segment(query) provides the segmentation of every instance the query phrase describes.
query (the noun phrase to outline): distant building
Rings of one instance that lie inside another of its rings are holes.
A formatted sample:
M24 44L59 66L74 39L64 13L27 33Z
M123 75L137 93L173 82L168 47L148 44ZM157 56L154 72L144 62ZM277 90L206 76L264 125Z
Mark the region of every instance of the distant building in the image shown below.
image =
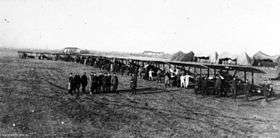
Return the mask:
M152 56L162 56L166 53L162 52L158 52L150 51L145 51L141 54Z

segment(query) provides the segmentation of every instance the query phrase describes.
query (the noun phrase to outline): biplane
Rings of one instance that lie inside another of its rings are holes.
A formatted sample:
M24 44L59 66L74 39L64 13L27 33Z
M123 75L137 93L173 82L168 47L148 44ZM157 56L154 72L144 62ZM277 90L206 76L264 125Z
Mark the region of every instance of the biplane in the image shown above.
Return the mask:
M262 95L267 99L268 96L274 95L274 93L271 84L262 85L256 84L255 85L254 75L257 74L265 74L265 72L263 70L256 68L252 66L238 65L215 64L203 64L208 67L207 71L209 75L209 70L212 69L213 71L214 77L219 69L219 71L224 71L227 73L228 73L229 78L224 78L229 80L225 80L229 87L226 87L226 91L229 91L230 93L230 89L229 89L231 84L232 78L238 76L237 89L237 95L240 94L245 94L247 99L250 95L258 94ZM249 87L249 92L247 95L245 92L245 87ZM250 81L249 79L249 74L251 79ZM236 95L233 96L236 97Z

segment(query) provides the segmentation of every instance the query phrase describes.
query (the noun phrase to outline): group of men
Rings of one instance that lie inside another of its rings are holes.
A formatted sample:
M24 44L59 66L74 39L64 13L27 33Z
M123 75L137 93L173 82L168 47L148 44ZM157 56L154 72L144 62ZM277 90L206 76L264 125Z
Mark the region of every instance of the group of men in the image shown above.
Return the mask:
M72 95L76 94L76 97L79 97L80 95L80 89L82 85L82 92L85 93L86 93L86 87L88 84L88 79L86 75L86 73L85 73L81 76L78 74L73 75L73 73L70 73L69 78L68 89L68 93Z
M190 78L194 78L190 74L185 71L178 72L180 71L175 69L174 70L168 69L170 70L165 71L164 78L165 87L169 87L171 86L175 87L188 88L190 80Z
M97 73L93 72L92 71L89 77L88 77L85 71L81 77L78 73L74 75L72 74L74 73L70 73L69 78L68 89L68 93L72 95L76 95L76 96L78 99L81 94L86 94L103 93L107 93L112 92L116 93L119 91L117 91L119 83L118 77L117 77L116 73L112 73L114 74L112 75L108 73L99 73L97 76ZM88 88L88 84L90 84L89 86ZM86 89L89 88L88 90ZM80 90L81 88L81 92Z
M236 98L238 89L242 89L245 93L246 97L248 96L250 88L250 85L248 81L242 82L237 76L232 76L226 73L227 74L221 73L219 73L214 76L215 77L201 76L196 76L195 79L195 88L194 88L196 95L199 92L204 95L208 95L212 93L214 95L216 95L220 97L223 96L227 97L229 91L233 96L235 98Z

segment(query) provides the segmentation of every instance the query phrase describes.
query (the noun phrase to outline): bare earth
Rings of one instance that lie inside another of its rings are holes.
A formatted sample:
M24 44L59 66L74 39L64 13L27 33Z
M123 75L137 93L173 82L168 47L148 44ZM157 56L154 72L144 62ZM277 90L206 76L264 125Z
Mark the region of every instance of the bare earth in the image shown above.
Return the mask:
M273 98L267 104L261 97L251 97L250 102L245 101L242 96L235 101L231 98L217 98L213 96L207 96L195 95L191 89L187 89L172 88L167 91L162 90L162 84L140 80L138 83L140 89L137 95L131 95L128 89L129 80L129 76L120 76L120 83L121 94L101 94L90 96L83 95L81 99L77 100L67 94L67 81L69 72L87 72L94 71L99 72L100 70L91 67L78 64L59 61L42 61L29 59L25 60L15 58L1 57L0 63L0 136L7 136L13 134L28 134L26 136L51 136L66 137L70 136L97 137L203 137L243 137L247 136L268 137L280 137L280 114L279 97Z

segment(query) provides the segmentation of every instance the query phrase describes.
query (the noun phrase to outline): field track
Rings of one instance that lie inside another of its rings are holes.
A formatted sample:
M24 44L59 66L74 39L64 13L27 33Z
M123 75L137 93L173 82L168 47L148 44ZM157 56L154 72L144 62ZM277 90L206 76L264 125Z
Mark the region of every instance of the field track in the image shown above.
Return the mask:
M131 95L128 89L129 83L129 76L119 76L121 85L120 83L121 94L101 94L90 96L83 95L79 101L67 94L67 81L68 73L73 72L88 72L93 71L98 72L101 70L78 64L59 61L46 61L1 57L0 62L0 134L27 134L30 136L66 136L103 137L198 137L234 136L241 137L247 136L275 137L280 135L280 110L278 96L267 103L259 97L252 97L250 102L245 101L243 97L239 97L236 101L230 98L217 98L213 96L207 96L195 95L191 89L170 88L166 91L162 89L162 84L147 81L139 80L139 90L137 95Z

